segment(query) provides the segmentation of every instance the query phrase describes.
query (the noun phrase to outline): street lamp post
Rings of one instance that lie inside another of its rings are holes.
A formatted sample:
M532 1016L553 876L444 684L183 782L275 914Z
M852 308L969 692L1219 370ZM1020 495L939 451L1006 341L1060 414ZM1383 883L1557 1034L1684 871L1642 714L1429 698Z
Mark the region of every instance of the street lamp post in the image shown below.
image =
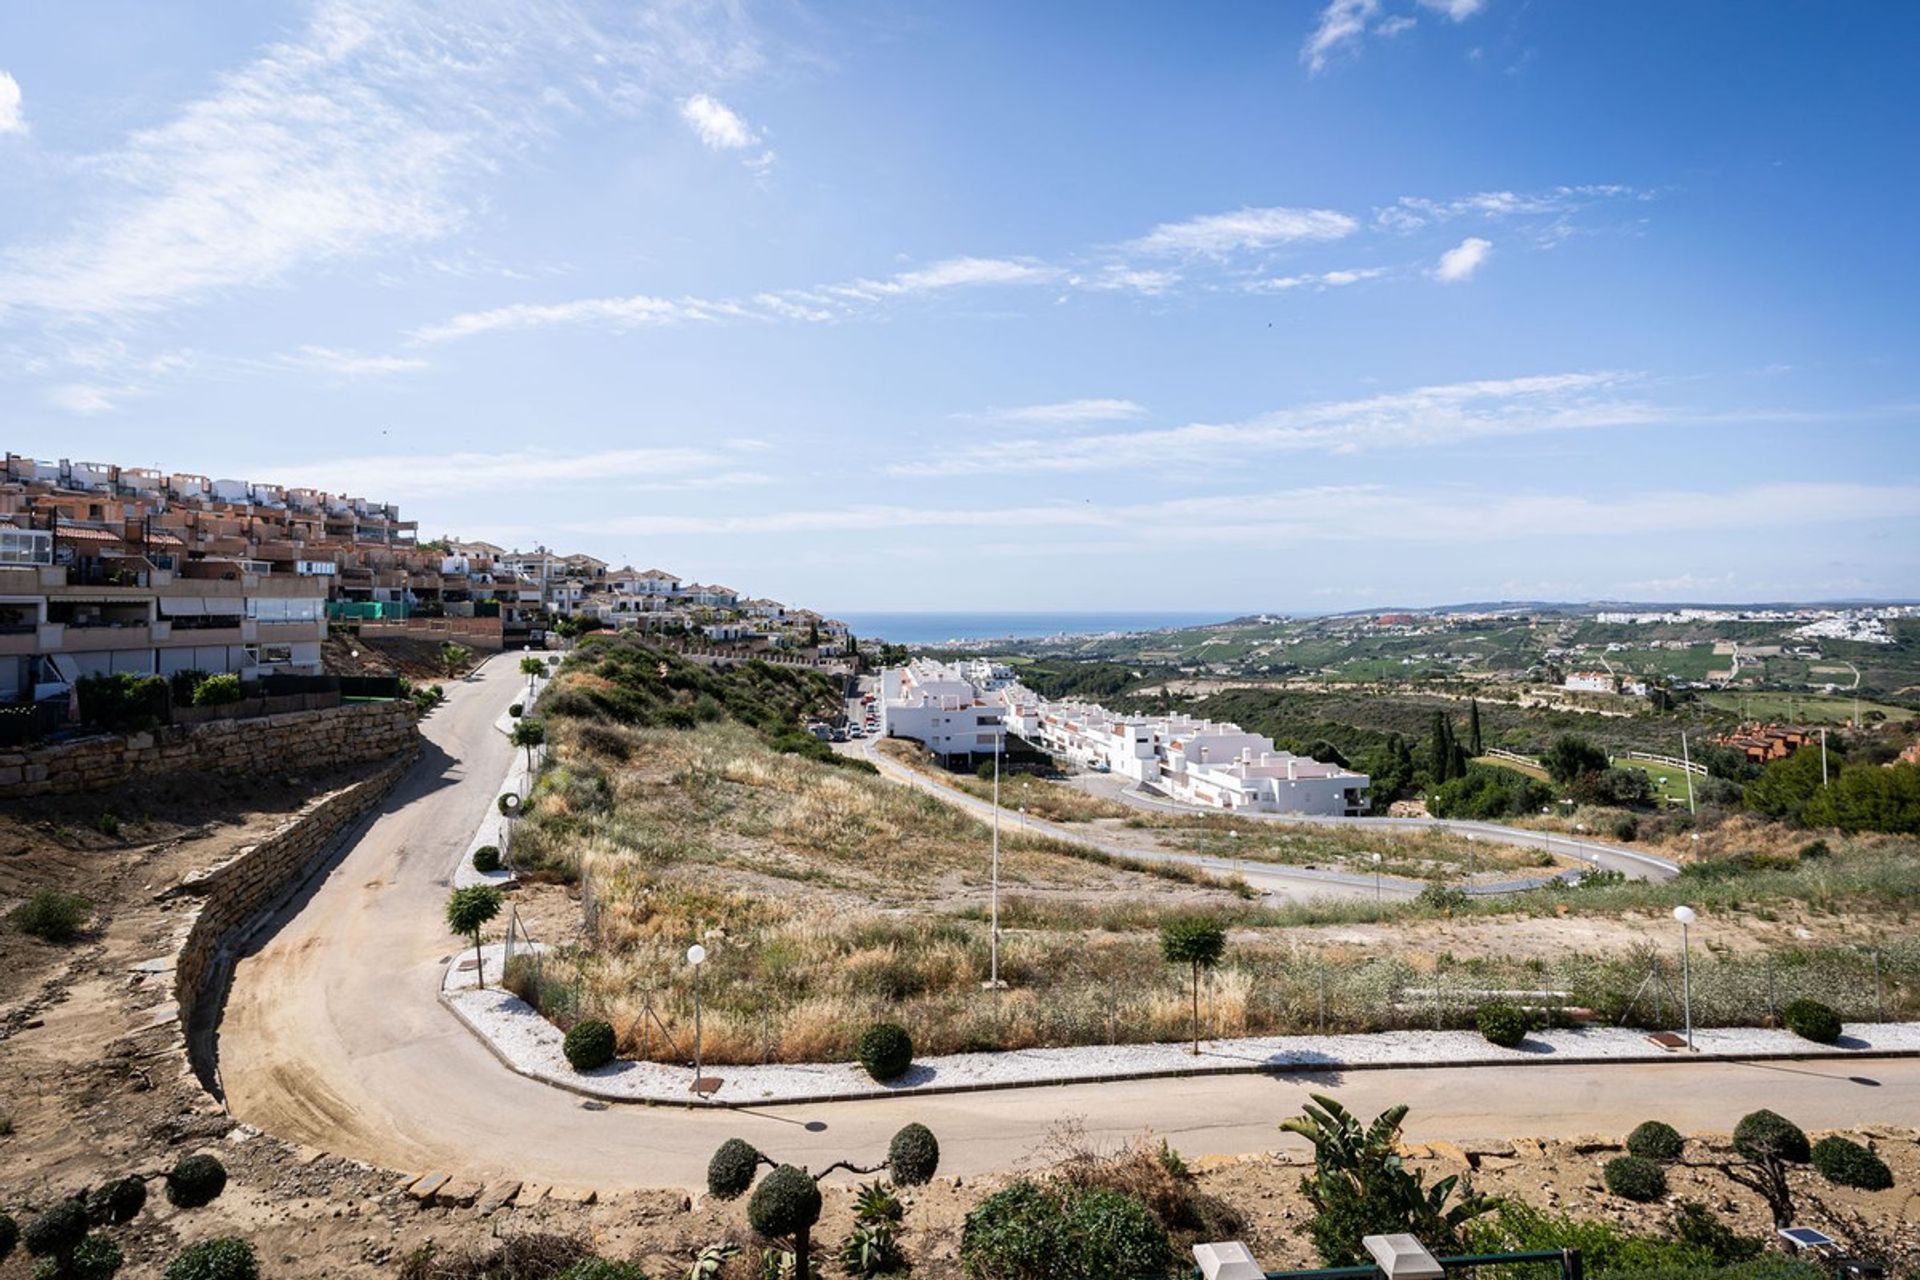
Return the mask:
M1683 1005L1687 1046L1689 1052L1694 1051L1690 979L1690 926L1697 918L1696 912L1690 906L1680 905L1673 909L1672 916L1682 927L1683 941Z
M987 985L990 990L998 991L1001 987L998 971L999 926L998 921L998 886L1001 747L1004 732L994 734L993 816L992 831L990 933L990 977Z
M1476 835L1470 831L1466 836L1469 847L1468 852L1469 869L1468 874L1469 884L1477 873L1477 856Z
M1380 902L1382 898L1380 871L1383 856L1378 852L1372 852L1371 858L1374 874L1376 893L1376 903Z
M697 1089L703 1073L702 1007L701 970L708 953L702 944L696 943L687 948L686 957L694 972L695 1020L695 1086Z

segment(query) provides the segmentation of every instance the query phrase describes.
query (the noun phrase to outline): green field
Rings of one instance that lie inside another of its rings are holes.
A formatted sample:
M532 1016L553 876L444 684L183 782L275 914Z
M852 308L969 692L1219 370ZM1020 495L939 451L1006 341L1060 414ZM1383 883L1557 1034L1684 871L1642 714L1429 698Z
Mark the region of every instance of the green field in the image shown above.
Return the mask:
M1839 694L1719 691L1703 695L1704 700L1715 707L1742 715L1748 719L1796 723L1839 724L1849 721L1856 713L1870 721L1876 713L1887 720L1900 721L1920 717L1914 710L1862 699L1856 703L1850 696Z

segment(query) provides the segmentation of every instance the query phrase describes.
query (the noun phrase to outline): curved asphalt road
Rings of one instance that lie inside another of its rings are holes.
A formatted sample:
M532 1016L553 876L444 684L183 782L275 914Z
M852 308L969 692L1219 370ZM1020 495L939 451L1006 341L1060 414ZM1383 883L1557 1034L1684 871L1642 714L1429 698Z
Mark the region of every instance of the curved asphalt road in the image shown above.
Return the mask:
M1002 831L1028 830L1132 860L1180 863L1218 875L1237 876L1265 894L1298 900L1316 897L1414 897L1426 887L1425 882L1367 875L1204 855L1142 849L1099 838L1074 824L1053 823L1027 816L1013 821L1003 807L1001 814ZM1296 824L1406 830L1441 829L1496 843L1539 848L1598 867L1619 870L1633 878L1665 880L1677 874L1677 866L1663 859L1606 843L1473 821L1420 818L1244 813L1235 817ZM930 793L984 821L992 821L992 805L873 750L876 739L866 738L857 742L857 750L887 776ZM1134 807L1190 816L1218 815L1150 796L1135 786L1112 792L1119 800ZM1485 895L1521 891L1577 875L1571 870L1556 877L1530 878L1474 885L1468 892Z
M1670 1062L1603 1068L1452 1068L1145 1081L748 1110L599 1107L508 1071L436 1001L443 961L458 946L441 924L448 874L494 795L511 747L492 725L520 681L511 661L496 660L450 689L448 701L423 723L428 750L330 872L237 967L218 1047L227 1100L236 1117L280 1137L390 1168L601 1189L701 1184L707 1159L723 1138L741 1135L786 1160L815 1164L881 1151L890 1132L910 1119L928 1123L942 1139L944 1172L967 1175L1007 1168L1030 1154L1049 1125L1064 1116L1083 1117L1091 1135L1109 1141L1151 1129L1191 1156L1270 1149L1284 1141L1274 1127L1313 1091L1332 1091L1369 1114L1397 1101L1412 1103L1411 1136L1465 1138L1625 1131L1657 1097L1661 1116L1684 1129L1726 1129L1759 1099L1813 1128L1856 1125L1920 1111L1920 1060L1746 1064Z

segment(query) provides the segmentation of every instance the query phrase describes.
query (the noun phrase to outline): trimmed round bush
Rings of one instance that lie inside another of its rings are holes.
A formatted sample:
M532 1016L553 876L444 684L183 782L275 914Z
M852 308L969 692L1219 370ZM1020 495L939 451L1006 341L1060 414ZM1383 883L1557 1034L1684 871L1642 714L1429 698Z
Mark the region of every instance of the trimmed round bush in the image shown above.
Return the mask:
M225 1188L228 1173L218 1158L204 1153L182 1157L167 1175L166 1198L177 1207L187 1209L202 1207L217 1198Z
M937 1139L927 1127L916 1122L902 1127L891 1139L888 1151L888 1167L894 1181L901 1186L922 1185L931 1180L938 1168L940 1152Z
M740 1138L730 1138L721 1144L710 1160L707 1172L707 1186L710 1193L719 1199L734 1200L746 1192L751 1185L761 1161L761 1153L751 1144Z
M893 1080L905 1074L912 1064L913 1050L911 1039L905 1029L896 1024L883 1022L872 1025L861 1034L856 1047L857 1059L873 1080L881 1082Z
M570 1065L578 1072L587 1072L609 1064L615 1056L615 1036L612 1026L604 1020L586 1019L577 1023L566 1033L563 1043L563 1051Z
M1065 1230L1078 1264L1065 1273L1089 1276L1152 1276L1168 1274L1173 1251L1165 1228L1137 1196L1098 1186L1078 1190L1068 1201Z
M1823 1044L1834 1044L1840 1039L1843 1028L1842 1020L1836 1011L1821 1002L1802 998L1789 1003L1784 1010L1783 1019L1788 1029L1804 1039Z
M763 1236L775 1238L792 1237L809 1230L818 1221L822 1207L822 1197L814 1178L793 1165L781 1165L768 1174L755 1189L749 1201L747 1213L750 1225Z
M1526 1012L1508 1003L1496 1002L1480 1006L1476 1013L1476 1023L1479 1031L1487 1041L1500 1047L1514 1048L1524 1040L1530 1028L1530 1019Z
M1789 1163L1805 1163L1811 1158L1808 1137L1799 1127L1776 1113L1764 1109L1749 1114L1741 1119L1734 1130L1733 1143L1736 1153L1745 1159L1758 1162L1773 1157Z
M98 1233L87 1234L73 1251L63 1280L109 1280L123 1265L124 1255L119 1245L108 1236Z
M513 703L508 709L508 713L510 717L516 719L521 718L524 714L524 705L520 703Z
M144 1181L138 1178L128 1177L104 1184L90 1192L87 1201L89 1215L95 1223L108 1225L125 1223L137 1215L144 1206L147 1198L147 1189Z
M1667 1194L1667 1180L1663 1167L1654 1160L1634 1155L1628 1155L1609 1160L1603 1168L1603 1181L1609 1191L1628 1200L1643 1203L1659 1200Z
M499 870L501 865L501 856L498 846L489 844L481 846L474 851L471 864L476 872L489 873Z
M582 1259L558 1273L554 1280L648 1280L644 1271L638 1266L631 1262L596 1257Z
M17 1221L9 1215L0 1212L0 1262L4 1262L16 1246L20 1233Z
M65 1254L77 1247L87 1236L90 1224L84 1203L76 1198L59 1201L28 1223L21 1237L28 1253L36 1257L50 1257Z
M224 1236L199 1242L185 1248L170 1261L164 1270L164 1280L257 1280L259 1273L257 1256L252 1243L238 1237Z
M1838 1135L1829 1135L1813 1145L1810 1152L1812 1164L1823 1178L1836 1185L1870 1191L1884 1190L1893 1186L1894 1180L1887 1164L1868 1147Z
M1679 1159L1684 1149L1684 1138L1672 1125L1656 1120L1649 1120L1638 1125L1627 1137L1625 1146L1631 1155L1663 1164L1671 1163Z

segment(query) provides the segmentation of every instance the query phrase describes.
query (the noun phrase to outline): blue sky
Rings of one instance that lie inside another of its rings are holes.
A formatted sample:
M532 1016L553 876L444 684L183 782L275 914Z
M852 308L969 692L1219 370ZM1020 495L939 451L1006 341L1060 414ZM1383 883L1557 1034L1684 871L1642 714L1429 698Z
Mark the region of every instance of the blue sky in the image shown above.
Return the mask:
M1920 9L1905 5L1545 4L1511 0L1336 0L1331 4L648 5L587 0L20 1L0 18L0 448L340 489L400 503L423 531L579 550L834 609L1330 609L1498 598L1762 599L1920 596L1920 390L1913 206Z

